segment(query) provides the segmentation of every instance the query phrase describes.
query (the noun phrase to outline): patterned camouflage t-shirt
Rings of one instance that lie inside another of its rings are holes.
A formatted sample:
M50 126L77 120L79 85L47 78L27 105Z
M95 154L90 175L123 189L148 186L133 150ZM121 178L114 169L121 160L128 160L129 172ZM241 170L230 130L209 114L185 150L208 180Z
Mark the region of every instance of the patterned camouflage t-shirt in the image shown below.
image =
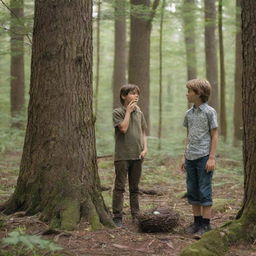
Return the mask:
M211 137L210 130L218 127L217 116L215 109L210 106L206 103L203 103L197 108L194 106L187 111L185 116L183 125L188 129L188 143L185 154L186 159L190 160L194 160L200 158L204 156L209 155L210 151L211 143Z

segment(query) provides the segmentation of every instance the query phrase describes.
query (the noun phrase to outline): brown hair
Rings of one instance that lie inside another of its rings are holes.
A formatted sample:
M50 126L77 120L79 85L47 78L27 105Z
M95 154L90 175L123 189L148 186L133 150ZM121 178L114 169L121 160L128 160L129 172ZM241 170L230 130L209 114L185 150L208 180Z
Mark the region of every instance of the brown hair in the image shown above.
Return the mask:
M211 86L209 82L205 79L191 79L193 80L189 80L186 85L187 88L193 90L196 94L200 95L200 97L203 102L207 102L210 96L211 92Z
M135 91L139 94L140 94L140 90L138 86L133 84L125 84L127 85L123 85L120 90L120 101L122 105L124 104L124 100L123 100L122 96L126 96L130 93L129 92Z

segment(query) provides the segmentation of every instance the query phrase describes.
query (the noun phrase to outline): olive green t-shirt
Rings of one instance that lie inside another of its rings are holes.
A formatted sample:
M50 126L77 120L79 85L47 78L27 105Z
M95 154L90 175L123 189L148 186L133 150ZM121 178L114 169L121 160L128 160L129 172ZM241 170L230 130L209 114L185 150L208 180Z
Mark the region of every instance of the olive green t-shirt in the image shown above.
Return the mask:
M130 116L129 126L126 132L127 133L123 133L119 130L118 125L125 119L126 108L122 106L122 107L113 110L113 122L115 130L115 154L114 161L123 160L135 160L139 159L139 156L143 149L144 140L143 135L146 128L146 122L143 113L139 110L133 111Z

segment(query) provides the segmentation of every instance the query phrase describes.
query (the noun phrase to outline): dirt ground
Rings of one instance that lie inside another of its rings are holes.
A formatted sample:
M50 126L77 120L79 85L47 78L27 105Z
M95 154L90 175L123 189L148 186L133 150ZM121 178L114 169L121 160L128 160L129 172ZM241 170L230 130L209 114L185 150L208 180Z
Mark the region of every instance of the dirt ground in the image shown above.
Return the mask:
M181 221L177 228L173 232L167 233L143 233L138 229L138 225L133 223L129 212L128 195L127 191L125 194L124 213L125 211L124 224L122 228L109 229L104 229L92 232L86 221L82 221L74 232L70 232L62 231L46 232L49 228L46 224L39 221L38 216L23 216L23 213L19 213L9 216L0 215L1 224L0 234L0 238L6 237L9 232L19 227L25 228L27 233L35 235L40 235L44 239L50 239L64 248L58 255L87 256L108 255L119 256L123 255L138 256L153 255L151 256L178 255L182 249L195 241L192 237L185 235L183 231L185 226L189 225L192 220L191 210L185 199L181 198L185 191L185 175L178 171L178 167L179 159L171 156L166 156L155 159L147 159L144 164L143 175L141 182L141 189L158 191L158 195L149 195L141 192L140 203L142 211L149 211L157 207L171 208L179 213ZM243 175L241 162L224 158L224 156L218 158L218 165L214 175L214 200L213 215L211 223L213 228L221 226L225 222L234 218L240 207L243 195ZM20 153L8 153L0 155L0 179L1 183L0 192L0 202L5 201L13 191L16 182L20 157ZM102 185L108 189L103 194L107 207L111 207L111 197L114 174L112 159L110 158L99 159L99 171L101 178ZM256 245L239 245L233 246L227 256L256 256Z

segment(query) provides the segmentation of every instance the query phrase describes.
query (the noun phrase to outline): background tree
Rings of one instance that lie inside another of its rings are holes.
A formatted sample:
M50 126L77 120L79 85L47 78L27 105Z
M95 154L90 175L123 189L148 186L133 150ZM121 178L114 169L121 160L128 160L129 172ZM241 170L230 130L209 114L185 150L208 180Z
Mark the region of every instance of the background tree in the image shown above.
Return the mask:
M203 236L199 242L193 244L183 251L182 256L209 255L225 255L229 246L243 240L250 242L255 241L256 237L256 203L255 199L256 195L256 161L256 129L254 129L256 121L256 108L254 107L256 99L256 92L255 88L256 84L256 43L255 39L256 29L254 25L256 22L255 10L256 6L256 2L252 0L247 1L241 1L242 21L242 46L243 66L242 85L243 129L243 138L244 146L243 150L244 158L244 198L242 207L238 214L237 219L224 225L222 227L207 233Z
M115 34L114 45L115 43L114 50L114 56L113 79L113 108L119 107L120 103L119 94L120 86L121 86L126 83L126 63L127 65L126 56L127 58L126 49L126 0L115 0L114 2L115 16Z
M235 87L234 90L235 94L234 105L233 123L234 131L234 135L233 142L235 146L239 145L242 139L243 130L242 129L243 125L242 116L242 110L240 106L242 105L242 55L241 34L241 0L237 0L236 3L236 42L235 63L235 70L234 83Z
M226 92L225 71L224 51L223 32L223 1L219 0L218 5L218 22L219 42L219 48L220 68L220 135L222 135L225 142L226 142L227 138L227 131L226 110L226 102L225 98Z
M160 31L159 50L159 115L158 134L158 138L159 142L158 145L158 149L161 149L162 128L162 108L163 104L162 100L163 92L163 87L162 83L163 77L163 66L162 68L163 62L163 30L164 14L166 3L166 1L164 0L162 2L160 20Z
M11 78L10 83L11 91L10 89L11 107L11 116L15 118L11 121L13 126L19 127L21 124L17 119L17 117L21 112L24 106L24 31L24 20L23 22L24 15L23 4L24 6L23 0L11 0L10 3L11 18L10 27L10 41L11 59L10 74Z
M215 5L216 1L214 0L205 0L204 2L205 14L205 46L206 68L206 76L210 83L212 87L212 91L210 101L209 99L209 103L219 114L219 108L218 85L218 77L217 58L216 37L215 33L216 23L216 7Z
M184 35L187 65L187 80L191 80L192 79L197 78L197 63L196 54L195 25L195 13L196 7L195 0L184 0L183 2L183 6L182 10Z
M140 105L145 116L148 125L148 129L147 133L149 133L150 122L149 111L150 94L149 85L150 76L149 72L150 62L150 39L152 24L153 17L160 0L154 0L152 7L151 9L150 4L150 0L130 0L132 10L131 11L130 37L129 60L128 75L128 79L129 83L138 85L141 90Z
M35 0L35 6L31 74L30 98L28 112L28 121L24 146L17 185L14 193L5 206L5 213L10 213L22 210L29 214L41 213L41 218L52 225L66 229L73 229L82 217L86 217L94 229L99 227L101 223L109 226L114 225L106 209L100 190L100 184L97 169L93 113L92 106L92 1L67 1L61 0L57 2Z

